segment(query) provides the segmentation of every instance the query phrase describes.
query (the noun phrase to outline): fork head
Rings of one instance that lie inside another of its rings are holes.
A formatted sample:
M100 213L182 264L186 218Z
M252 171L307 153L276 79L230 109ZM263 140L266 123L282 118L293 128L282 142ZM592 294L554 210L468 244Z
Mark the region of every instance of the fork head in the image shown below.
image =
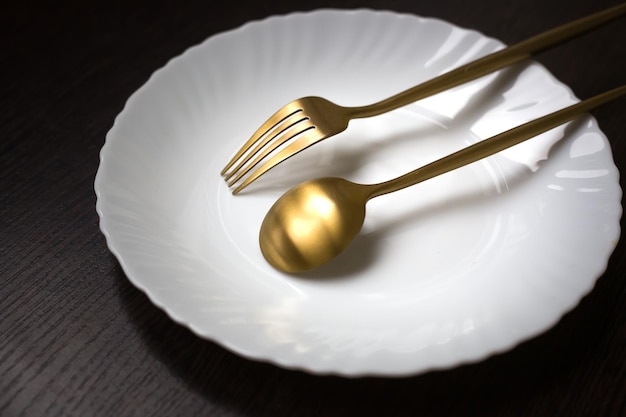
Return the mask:
M318 142L336 134L346 129L349 121L347 108L335 104L323 98L314 96L301 98L293 101L282 107L265 122L237 152L221 172L230 188L236 186L233 190L233 195L238 193L263 174L280 163Z

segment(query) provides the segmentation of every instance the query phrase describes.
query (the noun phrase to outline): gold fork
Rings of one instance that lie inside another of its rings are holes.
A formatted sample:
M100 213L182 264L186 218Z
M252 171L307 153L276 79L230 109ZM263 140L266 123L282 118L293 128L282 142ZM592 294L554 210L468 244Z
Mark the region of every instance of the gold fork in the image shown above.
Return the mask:
M306 97L295 100L282 107L264 123L236 153L221 172L230 188L239 183L233 191L235 195L273 167L318 142L341 132L346 129L351 119L375 116L395 109L429 96L462 84L526 59L533 55L586 32L620 16L626 12L626 3L613 7L563 25L478 59L374 104L360 107L348 107L340 106L320 97ZM277 151L279 147L292 139L296 140ZM265 158L269 158L253 172L250 171L262 162Z

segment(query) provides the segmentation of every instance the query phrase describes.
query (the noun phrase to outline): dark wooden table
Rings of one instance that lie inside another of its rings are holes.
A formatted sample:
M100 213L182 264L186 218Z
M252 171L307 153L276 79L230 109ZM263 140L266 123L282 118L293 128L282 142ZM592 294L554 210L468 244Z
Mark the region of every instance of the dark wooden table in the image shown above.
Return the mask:
M0 7L2 42L0 136L0 417L29 416L359 416L626 416L626 243L622 239L594 290L550 331L507 352L476 364L405 378L361 378L320 377L244 359L174 323L127 280L115 258L109 252L98 227L93 184L105 135L128 97L172 57L214 34L274 14L325 7L389 9L444 19L510 43L581 16L618 3L614 0L402 0L273 2L149 1L85 1L12 0ZM582 98L626 82L626 23L623 19L536 58ZM593 112L612 143L616 165L626 171L626 114L623 100Z

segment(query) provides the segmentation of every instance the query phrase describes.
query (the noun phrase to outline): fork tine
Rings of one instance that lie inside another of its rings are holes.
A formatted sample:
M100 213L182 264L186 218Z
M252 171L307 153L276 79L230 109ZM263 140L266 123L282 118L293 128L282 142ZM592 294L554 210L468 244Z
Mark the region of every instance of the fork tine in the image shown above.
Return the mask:
M267 132L261 141L257 142L255 147L246 154L240 158L240 162L225 175L226 182L235 182L253 167L258 164L261 159L287 141L298 135L300 133L310 128L309 118L304 115L300 109L284 118L272 128L271 132ZM237 174L237 178L231 181L230 178ZM252 162L249 161L256 156Z
M257 142L265 135L271 131L284 120L290 117L301 110L300 108L291 104L284 106L277 111L260 126L248 140L244 143L221 171L221 175L225 175L238 160Z
M295 141L284 148L258 168L254 173L247 178L233 190L232 194L237 194L254 181L266 172L278 164L304 150L324 138L317 130L314 126L312 126ZM234 185L235 181L230 185Z
M301 135L310 130L316 128L311 123L308 118L299 121L291 125L286 129L280 132L275 136L283 135L278 139L270 138L274 141L261 152L255 155L255 158L244 167L238 167L237 170L233 170L233 174L238 174L233 178L231 179L232 174L226 178L228 185L231 186L237 182L253 168L257 165L272 152L285 143Z

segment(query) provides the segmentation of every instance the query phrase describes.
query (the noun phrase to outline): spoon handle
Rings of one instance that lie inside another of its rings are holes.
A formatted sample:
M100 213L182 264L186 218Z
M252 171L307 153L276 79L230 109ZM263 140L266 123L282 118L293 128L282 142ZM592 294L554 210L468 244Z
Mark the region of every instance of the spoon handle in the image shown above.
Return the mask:
M426 165L394 179L377 184L368 185L368 198L372 198L408 187L479 160L527 140L573 119L581 114L622 96L626 94L626 84L614 89L585 100L514 128L479 142Z

